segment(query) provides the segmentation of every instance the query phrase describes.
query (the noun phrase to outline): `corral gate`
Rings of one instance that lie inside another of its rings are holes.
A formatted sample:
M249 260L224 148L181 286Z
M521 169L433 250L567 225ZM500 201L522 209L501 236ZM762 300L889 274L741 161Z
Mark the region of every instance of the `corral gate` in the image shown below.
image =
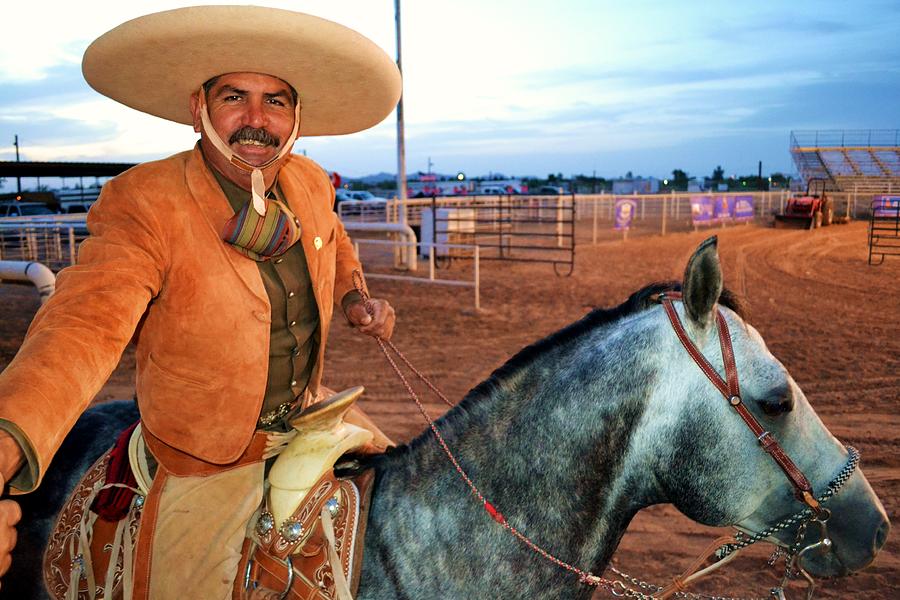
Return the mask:
M868 265L880 265L888 255L900 255L900 196L883 196L875 198L872 202L868 232L869 250ZM880 255L880 260L874 263L873 258Z
M476 198L464 203L455 202L452 206L442 206L433 196L430 209L422 210L421 238L423 242L469 244L478 246L481 260L501 260L552 264L557 275L567 276L573 273L575 256L575 200L573 195L545 196L503 195L498 197ZM435 260L439 267L448 267L453 259L471 259L471 253L446 249L437 246Z

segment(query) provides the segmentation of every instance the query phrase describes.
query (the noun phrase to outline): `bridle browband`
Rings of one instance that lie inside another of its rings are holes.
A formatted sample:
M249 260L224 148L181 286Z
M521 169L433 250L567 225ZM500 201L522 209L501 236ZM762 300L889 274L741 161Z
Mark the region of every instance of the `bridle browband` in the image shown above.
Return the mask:
M664 309L678 338L690 356L701 370L735 410L757 438L763 450L772 457L791 483L796 497L803 502L818 516L824 515L824 510L813 494L812 486L806 477L785 452L774 436L764 429L743 403L730 333L722 312L716 308L715 317L726 376L724 380L697 348L690 339L671 301L682 298L681 292L662 292L656 297Z

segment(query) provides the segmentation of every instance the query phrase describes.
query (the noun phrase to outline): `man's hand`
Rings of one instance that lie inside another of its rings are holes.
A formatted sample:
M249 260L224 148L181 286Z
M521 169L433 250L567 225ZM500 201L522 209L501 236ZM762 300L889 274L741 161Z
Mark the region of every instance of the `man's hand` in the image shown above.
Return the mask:
M369 301L373 309L373 315L370 316L366 310L365 302L361 301L351 304L347 311L346 315L351 324L361 333L389 340L392 334L395 322L395 312L393 308L386 300L370 299Z
M4 575L10 567L12 560L11 553L17 542L17 534L15 526L20 520L22 515L20 506L14 500L4 499L0 501L0 576ZM5 485L2 475L0 475L0 489Z
M11 553L17 542L17 533L15 527L22 517L21 509L17 502L3 498L0 502L0 578L9 570L12 561ZM7 479L11 477L17 472L24 462L24 454L15 439L5 430L0 430L0 496L5 491Z

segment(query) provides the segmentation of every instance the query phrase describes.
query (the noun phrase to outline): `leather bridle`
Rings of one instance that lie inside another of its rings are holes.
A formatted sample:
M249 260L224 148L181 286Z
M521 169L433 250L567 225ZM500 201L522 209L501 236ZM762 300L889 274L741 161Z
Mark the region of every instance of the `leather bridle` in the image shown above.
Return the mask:
M657 295L679 340L695 363L735 410L757 438L763 450L772 457L793 486L795 496L812 510L817 517L823 516L826 511L815 498L812 486L807 478L786 453L777 441L748 410L742 399L733 348L728 327L721 310L716 309L715 316L725 371L725 380L721 377L690 339L671 301L682 298L681 292L664 292Z
M831 513L820 504L835 495L858 466L859 452L848 446L849 459L839 473L827 484L826 489L818 498L814 497L811 484L770 433L764 429L743 404L729 330L721 311L715 311L726 376L724 380L699 351L688 336L671 301L682 298L681 292L667 291L656 295L654 299L662 304L679 339L692 358L754 433L765 451L772 456L792 484L796 495L807 507L758 533L749 536L739 531L732 537L719 538L683 573L664 588L634 579L610 565L611 570L644 590L653 590L652 595L630 588L621 581L600 577L556 557L509 523L504 516L481 492L456 459L410 384L392 357L391 351L437 396L451 408L455 405L426 377L418 371L391 341L376 337L382 352L430 427L437 441L460 476L491 518L532 551L558 567L576 575L581 583L606 589L616 596L626 596L643 600L663 600L683 591L689 584L728 562L743 548L794 525L799 525L794 546L789 548L784 577L779 587L772 589L772 595L781 600L787 579L793 576L795 570L808 580L807 600L811 599L814 588L814 581L799 565L799 560L807 552L830 546L825 524ZM821 539L800 550L799 546L809 523L819 523ZM366 304L366 310L372 315L373 311L360 271L353 270L354 285ZM712 552L719 560L706 568L700 568Z

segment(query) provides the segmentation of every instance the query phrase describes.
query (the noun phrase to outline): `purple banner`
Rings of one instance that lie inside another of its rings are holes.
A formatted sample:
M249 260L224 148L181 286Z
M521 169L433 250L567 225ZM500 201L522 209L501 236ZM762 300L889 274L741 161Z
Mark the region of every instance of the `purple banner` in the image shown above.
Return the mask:
M615 205L615 221L614 228L617 230L626 230L630 229L630 225L637 210L637 202L632 199L627 199L621 198L616 200Z
M711 221L713 213L713 205L711 196L691 196L690 200L691 206L692 218L693 224L709 224Z
M718 196L714 198L713 209L713 220L717 221L721 221L732 218L733 213L733 198L726 196Z
M900 213L900 196L891 196L883 195L874 197L872 208L874 216L879 217L897 217Z
M752 220L754 217L754 201L753 196L749 195L744 196L736 196L732 199L734 200L732 215L735 220Z

